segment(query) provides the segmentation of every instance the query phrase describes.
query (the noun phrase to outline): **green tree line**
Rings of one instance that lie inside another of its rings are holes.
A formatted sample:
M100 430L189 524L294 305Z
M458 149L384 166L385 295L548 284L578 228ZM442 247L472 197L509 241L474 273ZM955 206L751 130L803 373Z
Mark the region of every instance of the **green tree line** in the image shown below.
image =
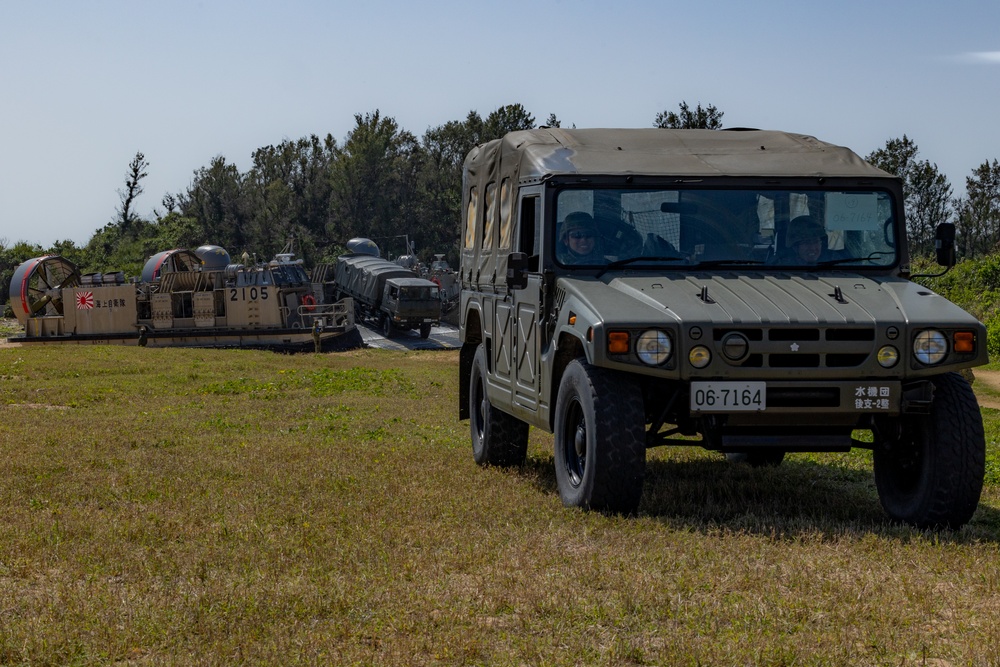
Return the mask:
M296 252L310 265L337 257L351 237L369 237L395 255L405 253L404 235L424 261L441 252L456 262L461 198L461 170L466 153L475 146L511 131L536 127L535 117L520 104L509 104L483 116L472 110L463 118L429 129L419 138L379 111L355 115L355 124L343 140L313 135L254 150L250 168L242 172L223 155L195 170L191 185L183 192L166 194L150 219L135 212L146 175L152 166L139 151L128 166L120 201L112 219L81 246L60 240L47 249L23 240L12 244L0 238L0 303L7 304L10 279L17 263L42 254L59 254L76 263L84 273L123 270L128 275L138 275L146 258L165 249L213 244L226 248L234 258L246 253L266 260L292 240ZM956 223L959 258L974 259L995 253L1000 242L1000 166L996 160L984 162L966 178L966 195L955 198L951 184L933 163L920 158L917 144L904 134L869 154L865 159L902 178L907 196L906 215L912 255L919 258L933 255L935 226L942 221ZM651 124L656 127L722 129L723 112L711 105L680 103L678 110L659 111ZM544 125L558 127L562 122L550 113Z

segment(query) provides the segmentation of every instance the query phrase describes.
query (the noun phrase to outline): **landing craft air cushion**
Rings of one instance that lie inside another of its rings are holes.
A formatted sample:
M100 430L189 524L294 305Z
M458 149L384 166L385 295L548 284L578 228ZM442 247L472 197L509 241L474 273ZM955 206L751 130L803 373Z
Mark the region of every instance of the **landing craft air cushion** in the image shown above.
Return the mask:
M176 249L158 253L147 260L139 280L129 283L121 272L82 275L73 263L57 254L33 258L16 267L11 283L11 307L25 332L9 340L24 343L130 344L151 346L242 347L282 350L332 350L362 346L361 338L354 321L353 303L348 299L327 303L318 298L307 273L291 253L280 254L272 261L256 265L232 264L228 252L217 246L202 246L196 250Z

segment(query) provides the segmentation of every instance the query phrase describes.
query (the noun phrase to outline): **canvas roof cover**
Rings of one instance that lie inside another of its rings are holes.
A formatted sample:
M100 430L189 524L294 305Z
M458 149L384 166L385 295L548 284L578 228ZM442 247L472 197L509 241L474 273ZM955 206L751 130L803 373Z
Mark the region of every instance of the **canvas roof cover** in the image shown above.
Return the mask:
M439 287L431 281L417 277L394 277L386 281L401 287Z
M895 178L871 165L849 149L824 142L807 135L765 130L681 130L654 128L632 129L576 129L542 128L509 133L501 140L503 160L515 159L519 162L516 171L520 179L540 178L552 173L573 173L615 175L658 175L751 177L755 176L810 177Z
M355 298L360 298L366 302L377 307L381 302L382 294L386 281L391 278L405 279L415 277L411 271L388 260L365 254L339 256L335 271L335 281L340 289Z

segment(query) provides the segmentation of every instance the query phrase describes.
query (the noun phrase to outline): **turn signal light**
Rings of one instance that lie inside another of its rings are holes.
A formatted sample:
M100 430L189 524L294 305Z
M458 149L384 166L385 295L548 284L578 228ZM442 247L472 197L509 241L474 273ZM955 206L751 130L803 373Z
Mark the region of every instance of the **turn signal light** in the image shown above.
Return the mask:
M975 348L974 343L974 336L973 332L965 331L954 332L953 339L953 350L957 353L973 353Z
M614 331L608 333L608 353L611 354L621 355L628 354L630 349L628 332L618 332Z

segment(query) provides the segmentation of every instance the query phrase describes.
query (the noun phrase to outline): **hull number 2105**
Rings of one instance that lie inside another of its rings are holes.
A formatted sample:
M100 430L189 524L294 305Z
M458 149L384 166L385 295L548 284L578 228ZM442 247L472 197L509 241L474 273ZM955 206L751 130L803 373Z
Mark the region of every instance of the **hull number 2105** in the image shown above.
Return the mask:
M268 291L267 287L249 286L251 287L234 288L230 288L230 301L247 300L254 301L259 300L268 300Z

